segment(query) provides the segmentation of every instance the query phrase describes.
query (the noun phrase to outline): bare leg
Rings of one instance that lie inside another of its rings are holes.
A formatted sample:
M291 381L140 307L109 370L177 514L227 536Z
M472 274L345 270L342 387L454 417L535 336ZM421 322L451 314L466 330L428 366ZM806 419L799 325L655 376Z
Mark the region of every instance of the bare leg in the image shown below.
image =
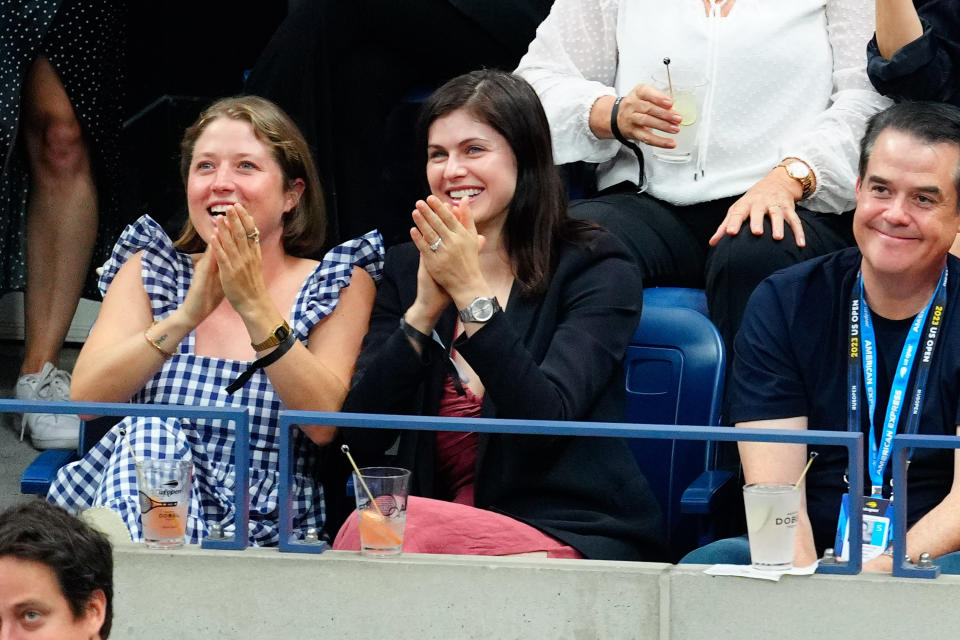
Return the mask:
M39 372L46 361L58 365L60 351L79 301L96 237L98 219L96 194L87 146L66 92L50 61L41 56L31 66L24 85L23 129L32 175L32 179L27 216L27 287L25 299L25 355L21 373Z

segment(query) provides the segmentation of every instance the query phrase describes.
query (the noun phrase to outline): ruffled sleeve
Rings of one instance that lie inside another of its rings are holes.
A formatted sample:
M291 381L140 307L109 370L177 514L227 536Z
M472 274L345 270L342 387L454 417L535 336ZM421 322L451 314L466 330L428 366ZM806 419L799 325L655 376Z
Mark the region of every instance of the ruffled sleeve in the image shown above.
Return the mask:
M341 289L349 285L354 267L362 267L377 282L381 277L383 265L384 251L383 241L379 232L375 230L356 238L345 242L335 247L328 252L314 271L305 282L297 301L297 307L293 316L294 332L301 341L307 341L310 330L336 307Z
M101 295L105 295L108 288L123 264L138 252L142 252L142 276L144 287L150 299L154 317L160 319L175 310L185 295L192 269L192 261L188 255L179 252L173 247L173 242L160 225L149 216L144 215L125 228L113 249L110 257L100 270L98 285Z

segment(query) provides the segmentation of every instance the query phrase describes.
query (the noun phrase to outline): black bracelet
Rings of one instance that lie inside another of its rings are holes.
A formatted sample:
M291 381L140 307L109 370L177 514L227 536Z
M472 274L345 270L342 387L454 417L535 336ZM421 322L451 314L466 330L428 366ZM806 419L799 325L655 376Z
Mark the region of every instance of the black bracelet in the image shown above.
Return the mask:
M266 367L272 364L278 360L289 351L297 340L295 334L291 331L281 343L272 351L265 356L254 361L232 382L224 389L228 394L232 394L246 384L255 371Z
M610 124L611 131L615 139L628 148L633 151L637 159L639 168L639 176L637 184L638 190L642 192L646 189L646 184L644 172L644 159L641 151L637 144L625 137L620 130L617 121L620 104L625 96L618 96L615 101L612 110Z
M400 327L404 334L425 350L429 345L432 340L431 336L423 333L410 325L406 322L404 317L400 316Z

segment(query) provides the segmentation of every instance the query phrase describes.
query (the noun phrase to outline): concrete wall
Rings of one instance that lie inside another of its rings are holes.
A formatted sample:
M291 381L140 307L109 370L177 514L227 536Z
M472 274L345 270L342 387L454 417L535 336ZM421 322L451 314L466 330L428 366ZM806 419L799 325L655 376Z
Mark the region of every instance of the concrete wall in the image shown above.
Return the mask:
M409 555L396 558L362 558L352 552L328 552L320 555L282 554L274 550L250 549L240 552L185 549L169 552L133 548L116 552L115 630L110 639L168 640L172 638L347 638L351 640L421 638L574 638L578 639L611 638L657 639L660 635L660 577L670 565L565 560Z
M205 551L193 547L164 553L131 546L116 550L115 639L222 638L347 638L351 640L407 638L529 638L702 640L707 639L905 638L913 640L951 636L942 624L960 598L960 577L942 576L935 580L906 580L874 575L786 577L778 583L704 575L699 568L657 564L515 558L409 555L393 558L363 558L352 552L329 552L319 555L282 554L275 550L249 549L243 552Z

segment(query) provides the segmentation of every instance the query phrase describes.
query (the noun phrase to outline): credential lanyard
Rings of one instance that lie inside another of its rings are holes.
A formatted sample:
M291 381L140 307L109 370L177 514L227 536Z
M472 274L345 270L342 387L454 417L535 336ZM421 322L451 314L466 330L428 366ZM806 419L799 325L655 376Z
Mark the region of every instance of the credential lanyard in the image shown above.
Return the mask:
M868 470L871 477L871 496L881 498L884 472L890 456L893 438L896 433L907 390L907 385L916 360L918 365L905 433L916 433L923 401L925 388L945 309L948 273L945 266L935 291L924 310L915 317L904 343L891 388L879 445L875 434L874 419L876 396L876 342L870 311L864 299L862 277L859 273L851 295L850 308L848 364L849 397L848 402L848 431L860 431L859 404L859 390L862 369L863 383L868 405L869 429L869 447Z

